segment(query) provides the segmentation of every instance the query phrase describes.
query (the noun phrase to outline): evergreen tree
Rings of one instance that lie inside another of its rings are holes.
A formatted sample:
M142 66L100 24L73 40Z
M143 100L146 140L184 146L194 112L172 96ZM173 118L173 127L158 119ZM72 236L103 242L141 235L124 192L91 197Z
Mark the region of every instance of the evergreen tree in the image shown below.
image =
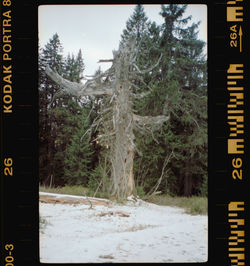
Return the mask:
M145 14L144 9L142 5L138 4L136 6L132 15L128 20L126 23L126 27L123 31L123 33L121 37L121 42L124 43L133 37L136 41L136 46L140 46L139 45L147 28L147 21L148 19Z
M148 77L151 93L147 96L137 102L136 108L141 115L155 114L161 110L164 105L164 113L170 115L170 121L162 127L161 131L143 136L139 131L137 139L137 146L140 151L141 155L138 153L135 159L136 168L136 174L138 185L143 186L147 193L163 174L163 177L159 189L169 193L188 196L204 191L203 183L206 182L207 164L207 112L206 108L207 104L206 91L206 62L202 52L204 45L203 41L197 40L197 31L198 23L185 28L185 26L192 17L182 18L187 5L170 5L166 6L162 5L162 9L161 14L165 21L160 28L151 23L148 32L152 31L151 35L147 34L148 38L154 40L155 48L155 55L163 54L162 58L158 67L152 71ZM164 173L162 171L165 160L171 155L172 155Z
M65 65L65 73L63 76L68 79L72 81L79 82L83 79L84 64L83 62L81 49L80 49L76 58L75 58L73 54L70 57L70 54L68 54Z
M61 177L65 184L73 185L77 185L81 184L86 186L88 182L91 169L92 149L90 142L90 136L85 134L89 127L89 121L88 116L89 110L78 105L77 106L75 102L71 101L67 109L63 108L61 110L62 114L64 115L62 124L61 125L59 138L63 140L65 146L59 145L64 148L60 151L58 147L58 155L60 155L63 162L63 173ZM76 111L76 113L72 113L72 109ZM59 119L59 116L56 118Z
M89 124L89 107L88 100L83 107L83 101L78 97L72 96L61 92L59 87L44 75L44 69L46 65L50 65L59 73L71 81L78 82L82 81L84 66L81 50L80 49L76 57L73 55L64 59L62 55L63 50L58 36L56 33L40 52L39 62L40 84L39 88L40 98L40 131L40 150L40 179L43 183L52 185L77 184L86 184L88 179L88 171L90 171L91 157L91 145L88 137L81 138ZM81 153L82 157L78 157Z
M145 13L144 8L141 4L137 4L134 9L133 13L126 23L126 27L123 31L123 35L122 33L121 38L120 44L122 45L126 45L129 40L133 39L135 43L136 51L135 63L139 68L142 66L144 67L151 64L149 61L150 52L151 52L149 48L152 43L148 43L148 30L150 23L148 20L148 18ZM137 80L134 82L140 87L139 85L143 85Z
M198 23L185 28L182 26L187 24L191 17L183 19L182 16L187 6L169 5L166 8L163 4L161 14L164 18L162 41L162 52L166 55L165 60L171 63L166 67L161 68L165 77L162 81L166 88L165 101L166 112L169 112L171 118L170 122L172 135L167 137L169 147L174 151L175 157L171 162L171 168L172 172L175 177L175 182L178 186L177 193L186 196L199 193L203 183L206 179L207 165L207 119L206 76L206 62L202 53L204 43L197 39L197 31Z
M45 48L40 49L39 58L39 140L40 142L39 147L40 155L39 159L40 177L41 182L48 184L52 183L54 176L54 164L53 160L55 152L55 144L56 134L53 122L52 121L50 113L50 110L56 106L56 102L51 103L58 90L58 85L54 84L45 74L45 68L48 64L55 69L61 74L64 66L62 53L63 51L62 46L60 42L58 34L54 34L47 44L46 43Z
M59 100L60 104L50 112L54 119L56 128L58 133L57 136L57 146L55 156L58 167L62 171L57 171L56 176L58 176L57 183L59 183L59 179L64 184L68 184L72 185L77 184L81 184L86 185L89 179L92 151L92 149L89 136L84 134L88 129L90 121L88 114L90 112L88 100L83 104L81 98L66 94L61 94ZM81 50L79 50L77 57L68 55L67 59L65 61L65 69L62 75L64 77L71 81L80 82L83 77L84 64L82 57Z

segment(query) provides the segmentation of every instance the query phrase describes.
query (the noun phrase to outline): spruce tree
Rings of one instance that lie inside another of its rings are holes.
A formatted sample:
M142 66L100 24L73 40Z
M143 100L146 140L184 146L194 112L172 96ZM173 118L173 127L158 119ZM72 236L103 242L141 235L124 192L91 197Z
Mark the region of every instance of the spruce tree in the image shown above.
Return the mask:
M68 111L70 111L71 123L69 124L71 131L71 135L68 140L68 144L65 150L64 179L66 183L71 185L80 184L86 186L89 180L89 178L92 168L92 161L93 147L91 143L90 135L84 133L89 130L91 118L90 115L91 109L92 104L89 98L85 97L84 102L82 98L66 95L65 93L64 97L69 97L68 103ZM81 82L83 78L84 65L81 51L80 49L76 57L68 55L65 66L66 73L64 77L71 81L77 82Z
M170 121L172 137L167 137L169 147L174 151L175 157L171 162L171 169L175 179L178 188L176 192L181 195L188 196L199 193L203 183L206 179L207 165L207 119L206 76L206 62L203 53L204 43L197 39L197 30L198 24L193 24L187 27L183 27L192 17L182 18L187 5L168 5L166 8L163 4L161 14L164 19L162 41L161 45L162 51L166 56L165 58L170 64L165 63L162 69L165 77L162 84L166 87L165 102L166 112L170 112Z
M148 18L147 18L142 5L140 4L136 5L136 6L132 15L128 20L126 23L126 27L123 31L123 33L121 36L121 42L124 43L126 42L133 37L136 41L136 46L140 46L139 45L145 32L147 28L147 22Z
M72 55L68 54L65 64L65 73L63 76L68 79L72 81L79 82L83 79L83 72L85 68L83 61L81 49L80 49L78 53L76 59L75 57L72 53Z
M197 30L198 24L193 24L185 27L192 17L183 18L187 5L170 5L166 6L162 5L161 15L165 22L159 27L152 23L148 29L147 38L148 40L152 39L151 47L155 47L154 53L163 55L158 68L154 69L148 79L148 85L151 89L151 93L146 97L137 101L136 108L141 115L155 114L164 107L164 114L170 115L170 119L169 123L163 125L161 131L150 135L144 136L139 132L137 139L137 146L140 151L135 159L136 170L136 174L138 185L143 186L147 193L163 174L163 177L159 189L168 193L189 196L192 194L198 194L201 190L204 192L203 182L206 182L207 162L207 121L206 74L206 61L203 55L203 51L204 43L197 39ZM171 153L172 157L163 173L162 171L164 163Z
M89 105L87 100L84 106L81 98L65 94L59 90L61 88L46 77L44 69L46 65L53 67L64 77L75 82L80 82L83 77L84 66L81 49L76 56L70 55L65 59L62 54L63 50L58 34L55 34L40 52L39 61L39 74L40 72L39 87L40 114L39 121L40 125L39 130L39 135L40 145L39 147L40 155L39 159L40 163L40 179L44 184L57 186L67 184L86 184L88 179L88 174L92 151L90 142L88 138L81 138L89 124ZM83 160L79 160L79 153L84 154Z
M85 133L88 129L90 121L90 117L88 116L90 109L88 99L84 99L70 95L62 93L59 98L61 105L55 108L52 113L57 127L58 135L57 134L58 145L56 155L58 166L61 164L60 180L65 184L73 185L78 184L87 185L90 173L91 160L92 156L92 148L89 135L85 135ZM84 65L81 51L80 49L76 58L72 53L71 57L69 54L65 62L65 69L62 76L73 82L80 82L83 77Z
M51 103L54 97L59 90L59 86L53 83L44 73L46 65L53 66L61 74L64 66L63 57L63 50L58 34L54 34L44 48L40 48L39 59L39 143L39 149L40 155L39 157L40 181L47 184L51 184L55 181L54 179L55 163L54 165L55 145L56 133L53 121L50 113L51 109L56 106L56 102Z

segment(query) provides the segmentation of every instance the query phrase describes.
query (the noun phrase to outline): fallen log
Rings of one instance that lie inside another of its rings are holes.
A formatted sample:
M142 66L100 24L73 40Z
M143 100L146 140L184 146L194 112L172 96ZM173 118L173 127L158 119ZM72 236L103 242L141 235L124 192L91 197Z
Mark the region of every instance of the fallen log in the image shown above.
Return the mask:
M42 194L40 192L39 197L39 201L42 203L62 204L81 204L90 205L90 204L93 206L97 205L110 206L111 203L112 202L106 199L95 198L87 197L76 197L67 195L63 196L59 194L58 196L53 194L54 195Z

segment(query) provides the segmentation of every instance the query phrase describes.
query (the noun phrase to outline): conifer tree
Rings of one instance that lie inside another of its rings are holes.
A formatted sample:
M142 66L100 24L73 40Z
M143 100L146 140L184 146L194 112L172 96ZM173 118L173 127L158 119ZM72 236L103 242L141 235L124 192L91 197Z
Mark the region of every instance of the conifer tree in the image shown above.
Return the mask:
M128 20L126 23L126 27L123 31L123 33L121 36L121 42L123 43L127 42L129 39L134 38L136 41L136 46L138 46L142 39L143 34L144 35L147 28L147 22L148 18L147 18L142 5L140 4L136 5L136 6L132 15Z
M166 8L163 4L161 14L166 22L163 25L163 31L161 47L163 52L166 56L164 57L170 64L165 63L161 73L164 73L163 82L167 90L165 94L165 104L166 110L170 115L170 130L173 136L167 138L170 147L175 153L175 157L171 162L172 173L175 177L175 183L178 186L177 193L185 196L190 196L194 193L198 194L203 182L206 178L207 166L207 118L206 77L206 62L203 53L204 43L197 39L197 30L198 24L192 24L191 26L183 27L192 17L182 18L187 5L168 5Z
M65 72L64 77L72 81L79 82L83 79L83 72L85 68L83 62L81 48L78 53L76 59L75 57L72 53L72 55L68 54L65 65Z
M91 162L91 145L88 137L81 138L89 124L89 119L88 115L89 109L88 101L83 107L82 99L61 92L60 87L44 76L44 65L54 66L57 72L68 79L75 82L80 82L83 77L84 65L80 49L76 57L73 54L65 59L62 54L63 50L58 36L56 33L44 48L45 49L41 49L39 60L40 85L39 89L40 97L40 131L40 148L40 180L47 185L58 185L87 183L88 177L89 166ZM85 157L80 161L78 156L81 152Z
M55 154L55 144L56 134L54 124L50 114L50 110L56 106L56 102L50 103L58 91L59 90L59 86L53 83L44 73L46 64L48 64L54 67L60 73L62 73L64 65L62 52L63 50L58 34L54 34L45 47L40 49L39 58L39 125L39 141L40 143L39 148L40 154L39 158L40 178L41 181L47 184L52 184L54 177L55 164L53 159Z
M68 139L68 144L65 150L64 180L68 184L80 184L86 186L88 182L91 170L91 163L93 151L90 136L84 133L89 129L90 125L90 120L91 102L87 97L83 103L81 98L65 94L64 97L69 97L68 105L71 115L71 120L74 124L70 123L69 125L71 129L71 135ZM76 57L68 55L65 66L66 73L64 77L71 81L76 82L80 82L83 78L84 65L81 51L80 49Z
M67 140L67 145L64 151L64 172L63 179L67 184L72 185L82 185L86 186L88 182L91 171L91 163L93 151L92 146L90 142L91 140L89 135L85 135L85 132L89 129L90 125L89 115L89 109L78 105L76 106L74 102L71 102L73 108L79 110L74 115L71 111L69 117L70 117L69 124L66 124L65 127L69 127L70 130L69 137Z
M163 125L161 132L156 132L152 135L143 136L141 135L136 138L137 142L137 146L141 153L135 158L136 174L138 185L143 186L146 191L150 191L151 187L163 176L159 189L170 193L188 196L199 193L203 182L206 182L207 142L207 114L206 107L207 103L206 92L206 62L202 52L203 52L204 43L197 39L197 30L198 24L193 24L185 27L192 17L183 18L187 5L170 5L166 6L162 5L161 15L165 21L160 28L152 23L148 32L153 32L151 39L158 39L151 44L155 49L155 54L162 54L163 56L158 68L154 69L149 77L149 85L151 89L151 93L146 97L138 101L136 108L141 115L156 114L164 105L164 114L170 115L170 119L169 123ZM162 172L165 160L172 154L165 172ZM143 173L147 173L147 178Z

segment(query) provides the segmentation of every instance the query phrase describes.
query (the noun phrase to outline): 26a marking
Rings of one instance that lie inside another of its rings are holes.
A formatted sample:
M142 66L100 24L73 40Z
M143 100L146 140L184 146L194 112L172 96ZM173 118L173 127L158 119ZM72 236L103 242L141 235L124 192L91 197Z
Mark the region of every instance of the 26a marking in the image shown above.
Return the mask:
M239 26L239 30L237 30L237 25L234 25L230 27L230 35L229 33L230 41L230 47L235 48L237 48L239 45L240 51L241 53L242 51L242 39L243 33L242 28L243 27ZM237 40L239 37L239 41Z

